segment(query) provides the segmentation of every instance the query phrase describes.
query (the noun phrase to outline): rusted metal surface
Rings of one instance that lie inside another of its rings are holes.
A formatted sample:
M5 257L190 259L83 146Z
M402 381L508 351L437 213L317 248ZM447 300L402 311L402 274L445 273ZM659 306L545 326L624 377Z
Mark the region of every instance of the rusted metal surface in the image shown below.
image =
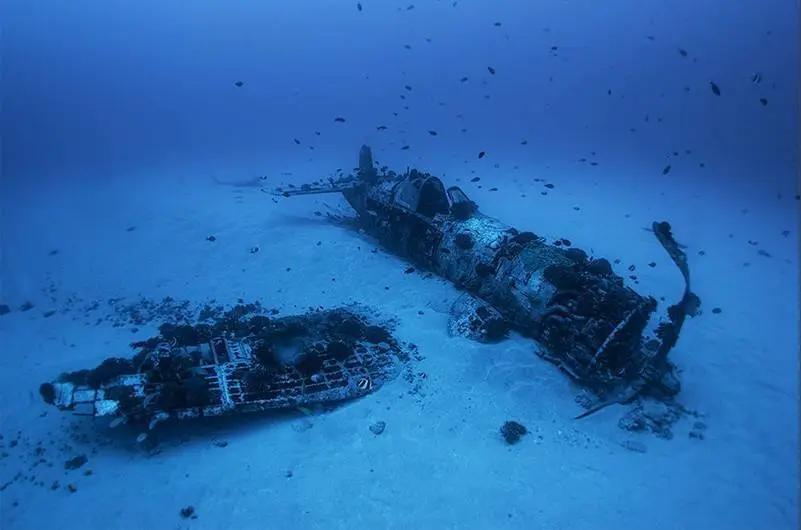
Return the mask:
M449 280L484 303L459 305L461 312L467 307L491 309L504 318L509 326L539 342L538 354L560 367L575 380L601 397L614 395L626 388L636 388L637 392L663 397L673 396L680 390L674 367L666 358L666 348L645 348L644 330L657 305L653 298L640 295L626 285L622 277L615 274L607 260L590 258L580 249L553 246L532 232L520 231L480 212L459 187L446 188L437 177L412 169L400 174L384 169L379 173L374 166L369 148L364 146L360 152L360 166L356 175L298 188L276 188L272 194L287 197L308 193L342 193L358 215L358 226L374 237L387 249ZM482 319L462 315L450 328L465 331L475 338L489 338L481 331ZM669 252L681 252L676 245Z
M355 398L370 393L395 376L409 355L404 346L394 339L384 325L372 321L367 314L349 309L338 309L273 319L257 315L245 326L247 333L233 332L194 344L184 344L175 337L159 337L139 343L139 352L131 359L109 359L94 370L86 370L65 374L52 383L45 383L40 390L45 400L61 409L92 416L120 416L130 421L153 425L168 418L182 419L296 407Z

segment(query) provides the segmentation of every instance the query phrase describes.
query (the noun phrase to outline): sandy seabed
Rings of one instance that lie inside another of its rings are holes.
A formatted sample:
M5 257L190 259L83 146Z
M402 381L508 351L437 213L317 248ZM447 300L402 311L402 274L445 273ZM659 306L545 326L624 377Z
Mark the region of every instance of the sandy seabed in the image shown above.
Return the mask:
M797 218L790 198L725 197L712 187L660 192L637 182L593 182L561 176L545 197L541 183L500 185L497 192L465 186L484 212L551 239L566 237L595 256L620 259L616 273L638 276L637 292L674 301L682 290L680 275L646 227L654 220L670 220L678 240L687 245L694 285L703 302L703 315L688 322L672 358L682 370L681 404L697 412L707 426L702 440L688 436L698 418L684 417L673 427L673 440L619 430L617 423L626 410L617 406L576 422L578 387L535 354L536 343L515 335L498 344L484 345L447 335L448 307L460 293L451 285L422 271L406 274L408 263L375 247L375 242L313 213L345 208L342 199L326 197L274 201L256 189L222 186L209 179L165 178L119 179L90 190L68 185L43 196L34 190L4 195L2 301L14 310L0 318L0 445L0 526L4 529L316 528L789 529L798 527L798 343ZM288 313L358 301L398 320L398 338L416 344L423 358L414 364L415 382L399 378L375 393L326 412L293 411L165 426L159 433L159 450L149 453L135 443L136 432L127 428L109 430L105 422L63 414L41 402L37 386L62 372L92 366L108 355L130 355L129 342L153 336L160 321L116 327L114 306L168 297L197 304L212 300L231 306L240 298ZM525 424L530 433L514 446L505 444L498 429L509 418ZM89 462L78 470L64 470L65 460L86 453ZM377 437L368 426L384 420L387 429ZM183 519L179 511L193 505L197 519ZM645 453L624 447L633 439ZM18 310L28 300L34 308Z

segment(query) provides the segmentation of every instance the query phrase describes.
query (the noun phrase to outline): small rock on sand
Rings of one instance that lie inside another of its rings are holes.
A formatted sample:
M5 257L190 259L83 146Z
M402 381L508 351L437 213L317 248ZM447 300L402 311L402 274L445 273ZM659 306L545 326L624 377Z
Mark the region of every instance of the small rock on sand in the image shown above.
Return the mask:
M500 431L507 444L512 445L520 441L523 435L527 434L528 432L525 426L515 421L508 421L503 424Z
M378 435L382 434L384 431L386 427L386 423L383 421L378 421L370 425L369 429L373 434Z

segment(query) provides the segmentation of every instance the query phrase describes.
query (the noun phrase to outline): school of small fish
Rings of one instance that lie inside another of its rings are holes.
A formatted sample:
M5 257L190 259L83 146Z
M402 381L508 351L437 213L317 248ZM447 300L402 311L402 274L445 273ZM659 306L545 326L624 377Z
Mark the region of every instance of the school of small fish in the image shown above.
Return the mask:
M482 82L482 86L489 86L487 74L491 77L501 75L494 65L486 65L484 78ZM713 80L708 80L709 90L714 97L724 97L724 92L719 84ZM762 73L757 71L750 74L750 82L757 87L762 87L763 78ZM682 46L676 48L680 57L696 62L695 55ZM406 94L413 93L413 88L409 83L401 86L405 92L399 95L401 100L407 101ZM548 48L550 54L555 57L559 56L560 46L552 43ZM368 11L370 6L358 1L355 5L357 13ZM402 141L397 148L402 151L407 151L412 148L411 144ZM583 163L588 163L592 166L597 166L598 162L584 157L577 160ZM333 121L339 124L345 124L347 120L344 116L334 116ZM763 96L757 98L760 105L764 107L768 106L768 99ZM380 132L390 130L388 125L382 124L375 127L376 131ZM468 83L472 78L467 74L458 79L458 83ZM398 11L410 11L415 9L415 4L410 4L405 7L398 8ZM435 129L427 129L428 136L437 137L441 134ZM292 142L297 146L305 145L299 137L291 137ZM484 159L487 155L487 151L483 150L478 152L477 160ZM503 23L497 20L492 22L491 26L495 28L503 28ZM667 164L662 171L662 175L667 175L671 170L671 164ZM655 35L645 35L644 38L654 43L657 39ZM245 83L238 79L234 84L237 88L243 88ZM406 50L412 50L412 45L404 42L401 47ZM407 131L402 129L396 129L399 134L406 136ZM606 88L606 94L612 97L613 93L611 88ZM688 84L683 87L684 92L690 92L691 88ZM520 145L525 146L529 144L528 140L522 139ZM316 146L305 143L308 149L313 150ZM451 6L456 8L460 2L452 1ZM462 127L459 132L464 133L468 131L467 127ZM492 94L484 94L484 99L490 99ZM638 132L636 128L629 128L630 133ZM644 119L646 123L650 121L650 116L646 115ZM446 102L439 101L439 106L447 106ZM409 105L402 105L403 110L409 110ZM425 40L428 44L433 40L427 36ZM315 136L321 136L320 131L314 131ZM398 117L399 113L395 111L392 116ZM462 114L456 114L457 118L462 119ZM699 167L704 168L705 164L700 162ZM662 119L658 117L657 122L661 123ZM473 77L479 77L477 71ZM550 31L548 27L544 31ZM674 156L679 154L675 151Z

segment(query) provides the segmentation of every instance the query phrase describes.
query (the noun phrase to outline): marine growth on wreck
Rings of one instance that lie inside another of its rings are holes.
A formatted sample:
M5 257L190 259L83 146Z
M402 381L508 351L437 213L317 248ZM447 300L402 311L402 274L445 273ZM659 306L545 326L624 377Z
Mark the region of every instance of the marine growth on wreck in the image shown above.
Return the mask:
M281 317L253 314L251 306L238 306L212 322L193 325L164 323L159 329L159 335L131 345L137 352L130 358L107 358L98 367L63 374L54 381L42 384L39 391L46 402L77 414L118 417L117 422L134 422L152 427L169 418L180 419L289 408L350 399L369 394L397 375L401 364L409 359L410 348L393 337L391 323L378 319L370 310L358 306L312 311L298 315Z
M447 279L468 294L453 305L450 329L480 340L499 339L509 327L539 342L538 355L552 362L599 398L590 413L613 402L623 402L645 394L667 400L681 390L674 366L666 356L675 343L686 315L694 314L700 301L690 290L686 256L673 238L669 223L653 223L652 231L681 271L686 284L684 298L669 311L653 339L645 339L644 332L657 303L654 298L635 293L603 258L592 258L583 250L550 245L533 231L520 231L480 212L477 205L458 187L446 188L439 178L413 168L402 173L375 168L370 147L362 146L359 155L359 168L355 175L270 190L275 195L284 197L341 192L357 214L356 225L377 239L387 249Z

